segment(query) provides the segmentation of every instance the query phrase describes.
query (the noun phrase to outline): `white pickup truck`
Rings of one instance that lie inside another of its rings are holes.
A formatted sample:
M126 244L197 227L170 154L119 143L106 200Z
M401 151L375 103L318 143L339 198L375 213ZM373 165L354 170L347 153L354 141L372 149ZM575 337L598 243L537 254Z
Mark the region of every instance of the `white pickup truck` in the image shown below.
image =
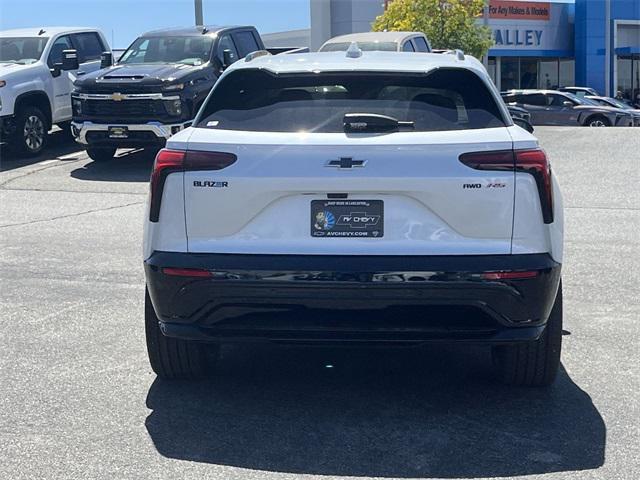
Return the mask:
M69 27L43 27L0 31L0 141L9 143L17 154L24 156L36 155L46 146L49 130L55 124L68 131L72 116L71 93L76 76L100 69L102 53L111 50L102 32L91 28Z

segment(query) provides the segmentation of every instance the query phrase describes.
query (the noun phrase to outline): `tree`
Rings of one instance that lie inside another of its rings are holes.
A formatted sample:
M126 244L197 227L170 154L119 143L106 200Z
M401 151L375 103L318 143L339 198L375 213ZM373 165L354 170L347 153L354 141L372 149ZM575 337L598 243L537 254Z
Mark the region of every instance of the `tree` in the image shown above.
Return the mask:
M382 15L378 16L373 24L373 31L420 31L425 33L434 49L460 49L478 58L486 54L493 43L490 29L476 22L482 15L484 7L484 0L393 0Z

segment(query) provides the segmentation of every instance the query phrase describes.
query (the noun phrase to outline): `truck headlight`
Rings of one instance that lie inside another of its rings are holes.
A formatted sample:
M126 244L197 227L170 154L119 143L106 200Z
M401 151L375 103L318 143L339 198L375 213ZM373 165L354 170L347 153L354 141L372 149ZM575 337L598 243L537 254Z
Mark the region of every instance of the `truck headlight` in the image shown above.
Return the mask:
M185 86L185 84L184 83L180 83L178 84L168 85L164 87L163 86L163 91L174 91L183 90Z
M81 115L82 113L82 100L78 98L72 98L72 106L73 114L74 116Z
M176 99L174 100L165 100L164 102L165 108L168 114L172 116L182 116L182 103L180 99Z

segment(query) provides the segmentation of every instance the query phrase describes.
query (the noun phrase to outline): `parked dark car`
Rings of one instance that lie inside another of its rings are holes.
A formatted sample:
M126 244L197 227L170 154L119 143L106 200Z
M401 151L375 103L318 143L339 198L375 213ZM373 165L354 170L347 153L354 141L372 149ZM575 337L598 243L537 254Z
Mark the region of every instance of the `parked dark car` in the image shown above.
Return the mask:
M634 118L634 126L640 126L640 109L635 108L624 102L615 98L610 97L596 96L586 96L587 99L595 102L601 105L605 106L609 106L622 109L631 113Z
M531 116L529 112L524 108L513 105L507 105L508 110L512 117L513 118L520 118L529 122L531 121Z
M148 148L152 153L163 147L170 136L191 125L196 113L219 76L226 67L248 54L265 48L257 30L251 26L229 27L209 27L158 30L146 33L135 40L113 66L110 57L103 58L105 68L79 78L75 83L75 90L72 95L73 115L72 130L77 141L86 147L89 156L96 161L112 159L117 148Z
M580 98L570 93L551 90L513 90L501 93L503 98L508 105L524 108L531 114L531 124L539 125L590 126L594 127L615 126L633 126L633 118L630 113L622 109L603 106L584 98Z
M513 105L507 105L507 108L515 124L523 128L533 134L534 129L531 123L531 116L529 112L524 108Z

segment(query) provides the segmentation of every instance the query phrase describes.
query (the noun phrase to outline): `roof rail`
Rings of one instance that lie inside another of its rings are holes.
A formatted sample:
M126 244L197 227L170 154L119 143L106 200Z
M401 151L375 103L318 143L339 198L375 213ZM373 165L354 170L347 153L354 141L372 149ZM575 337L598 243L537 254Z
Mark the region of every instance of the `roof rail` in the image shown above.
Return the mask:
M250 53L245 56L245 62L249 62L257 58L268 55L272 54L266 50L259 50Z
M465 59L465 56L463 51L459 49L451 49L453 50L448 50L444 52L446 54L455 55L457 60L462 61L466 60Z

